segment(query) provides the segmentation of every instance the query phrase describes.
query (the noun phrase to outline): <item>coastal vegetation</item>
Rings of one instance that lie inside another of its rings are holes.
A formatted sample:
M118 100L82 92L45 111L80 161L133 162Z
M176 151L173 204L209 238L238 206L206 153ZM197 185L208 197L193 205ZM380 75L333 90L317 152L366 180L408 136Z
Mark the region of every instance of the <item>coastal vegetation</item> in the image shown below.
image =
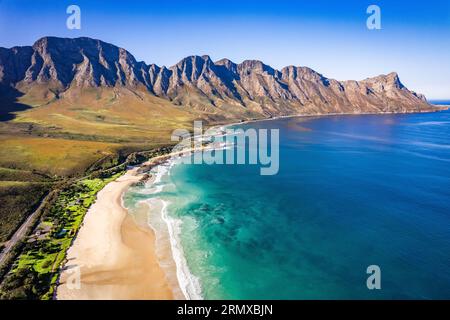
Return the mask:
M0 162L0 167L12 169L31 170L45 174L51 177L72 176L82 172L91 164L95 161L103 157L111 155L117 150L117 146L113 144L100 142L88 141L81 141L62 139L58 139L35 137L1 137Z
M208 57L189 56L168 69L137 63L130 53L127 59L121 60L123 49L90 38L66 39L48 37L37 41L33 48L20 47L4 50L5 59L1 60L0 91L0 213L0 250L4 246L18 228L37 212L23 236L12 248L0 267L1 298L29 298L50 299L65 253L77 231L84 215L100 189L131 165L168 151L174 129L191 129L194 119L202 119L209 125L303 113L307 114L423 111L432 108L423 97L406 89L394 73L364 80L357 83L328 79L313 70L303 67L287 67L279 71L258 61L248 60L238 65L226 59L214 62ZM81 57L88 59L90 68L78 68L76 73L66 72L75 65L80 66ZM30 70L32 82L25 81L25 70ZM41 59L31 59L31 51ZM53 68L58 71L50 74L45 71ZM356 83L362 90L352 90ZM104 68L103 58L110 67ZM40 65L36 61L46 62Z
M170 146L164 146L147 151L131 152L132 148L124 149L114 156L103 158L95 162L85 169L84 177L78 178L63 178L48 180L52 182L29 182L34 183L48 184L47 192L51 185L52 190L43 201L43 207L29 234L16 244L12 250L6 262L0 269L0 279L2 279L0 289L0 299L52 299L57 280L68 249L77 233L87 211L96 198L97 193L108 183L116 179L125 172L127 166L141 163L147 159L165 154L171 150ZM31 179L39 179L42 175L32 172L9 169L1 169L0 177L14 179L27 177ZM44 174L42 179L48 179ZM24 201L19 196L18 201ZM44 194L44 190L37 188Z
M52 299L59 269L65 257L66 251L69 247L81 224L84 216L90 206L95 200L96 195L106 184L120 176L123 172L118 172L104 178L90 178L81 180L64 189L48 212L42 215L34 233L23 242L21 252L4 279L1 289L1 299Z
M51 182L36 182L14 181L0 181L0 200L1 204L0 209L0 244L6 241L14 232L19 226L22 221L30 214L33 209L37 207L40 202L51 186ZM0 172L5 169L0 168Z
M109 168L117 170L124 170L127 163L131 164L146 160L144 153L134 154L138 151L159 149L169 143L163 139L155 139L162 132L158 131L153 132L150 127L145 134L144 129L140 132L141 136L134 141L125 133L129 131L119 126L114 128L115 136L105 136L99 125L97 131L88 131L82 126L75 122L73 127L62 128L53 126L28 116L29 123L17 121L0 122L0 142L2 146L0 150L0 200L2 204L0 208L0 250L4 249L9 239L46 198L50 191L58 192L63 188L71 185L74 180L89 176L94 177L105 178L111 175ZM1 261L0 279L14 261L14 257L20 253L23 246L18 242L6 259ZM41 106L34 101L33 105L37 108ZM80 114L75 113L73 118L78 118ZM22 236L27 234L31 230L26 230ZM91 126L95 128L95 122Z
M30 214L34 211L50 190L58 190L57 185L70 184L70 180L93 174L101 176L103 171L119 165L125 161L129 155L142 150L154 150L170 144L170 134L176 128L188 128L194 116L186 110L173 106L169 101L127 90L109 88L85 89L64 99L58 99L44 86L35 86L24 95L17 96L10 102L7 95L0 91L0 115L16 105L26 106L0 122L0 198L2 205L0 209L0 249ZM143 155L137 157L143 160Z
M136 91L112 88L87 88L71 93L70 97L62 99L39 99L28 93L17 99L17 102L34 107L15 114L15 118L10 121L11 125L20 126L32 126L32 133L41 136L82 141L95 141L119 144L134 144L138 143L153 144L169 143L171 133L174 129L191 127L195 115L184 108L175 106L169 101ZM41 95L45 95L45 91L41 91Z

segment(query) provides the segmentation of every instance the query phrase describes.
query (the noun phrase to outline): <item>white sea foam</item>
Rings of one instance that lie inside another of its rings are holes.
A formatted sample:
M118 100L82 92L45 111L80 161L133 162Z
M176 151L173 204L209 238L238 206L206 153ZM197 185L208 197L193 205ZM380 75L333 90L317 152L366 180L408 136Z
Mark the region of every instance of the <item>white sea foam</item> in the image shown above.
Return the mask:
M198 278L191 273L187 264L179 238L181 230L181 220L170 217L167 212L167 208L169 204L167 201L161 200L163 204L161 211L162 220L166 223L168 229L173 258L176 264L177 276L180 288L186 299L193 300L197 300L202 299L200 282Z
M411 141L413 142L409 142L409 144L414 145L421 147L432 149L450 149L450 145L448 144L431 143L427 142L417 141Z
M450 123L449 121L426 121L422 122L419 122L411 125L422 126L428 126L432 125L435 126L448 125L446 124Z
M151 207L157 202L161 203L160 217L164 226L157 226L162 223L148 222L149 225L155 233L158 241L164 240L165 236L159 233L162 232L168 235L169 242L173 260L175 263L176 276L179 287L184 297L189 300L198 300L203 299L200 281L198 277L194 276L189 269L180 240L182 220L171 217L168 213L169 202L158 197L158 194L162 192L167 185L163 183L163 178L170 175L171 168L183 157L182 156L174 157L161 164L158 165L151 169L150 173L155 177L147 183L145 189L137 190L133 191L136 193L156 196L152 198L138 202L145 203ZM235 145L223 142L225 143L213 144L203 151L211 150L228 149Z
M370 141L387 143L390 141L388 140L374 136L366 135L361 135L348 133L334 132L330 131L326 131L326 133L341 137L359 140L363 140Z
M157 240L165 237L163 236L158 236L158 232L163 232L168 234L168 238L173 260L175 263L177 282L182 293L185 298L191 300L198 300L202 299L200 282L198 278L193 275L190 271L186 261L180 239L182 221L179 219L175 219L168 214L168 208L169 202L158 197L142 201L151 206L156 201L161 203L160 218L165 225L161 228L149 222L150 227L154 230L157 236ZM157 196L161 192L168 186L164 184L162 180L165 175L170 175L170 170L176 162L175 158L152 168L151 172L154 176L154 179L148 183L146 190L139 193L144 194L153 194Z

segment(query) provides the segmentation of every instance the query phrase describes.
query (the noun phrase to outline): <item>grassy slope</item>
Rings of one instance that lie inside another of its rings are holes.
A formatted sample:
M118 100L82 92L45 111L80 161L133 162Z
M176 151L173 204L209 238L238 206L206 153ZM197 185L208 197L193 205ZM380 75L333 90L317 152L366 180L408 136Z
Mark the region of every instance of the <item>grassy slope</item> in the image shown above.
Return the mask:
M16 112L14 120L0 123L0 198L2 205L0 212L0 242L5 241L35 207L39 201L51 187L51 184L67 177L81 176L90 169L101 169L114 166L130 152L155 148L170 143L172 130L180 128L192 128L192 120L204 117L214 116L214 109L203 112L190 112L188 108L176 106L167 100L155 97L140 89L114 88L85 89L71 88L58 98L44 86L37 85L30 88L22 88L25 94L18 98L17 102L29 106L25 111Z
M83 172L86 167L96 160L102 157L113 154L119 146L115 144L99 142L58 139L26 136L18 137L2 136L0 140L2 147L0 150L0 166L9 168L27 170L35 170L50 175L66 176L78 172Z
M0 167L0 244L8 239L34 207L35 208L44 195L51 186L51 181L47 176L30 171L12 169Z
M139 91L131 91L125 88L104 88L102 89L72 89L65 93L63 98L19 113L14 121L16 123L24 122L37 124L45 128L47 134L83 135L87 138L101 141L126 142L166 142L170 140L171 132L176 128L192 126L193 115L182 108L173 106L169 101L152 96L147 93ZM30 97L26 95L20 98L20 102L30 103Z
M102 158L116 154L125 149L136 150L148 149L169 143L172 131L178 128L191 128L193 119L199 116L172 105L169 101L158 98L138 90L134 91L124 88L82 89L69 89L61 99L54 99L53 95L46 93L44 88L32 87L26 94L19 98L18 102L29 105L30 109L16 113L16 119L4 124L0 131L0 167L27 170L34 170L51 175L65 176L82 173L93 163Z
M0 181L18 181L39 182L46 181L49 179L46 175L31 171L6 168L0 167Z
M12 181L0 181L0 244L8 239L30 212L34 208L38 206L39 202L51 186L50 182L34 182Z

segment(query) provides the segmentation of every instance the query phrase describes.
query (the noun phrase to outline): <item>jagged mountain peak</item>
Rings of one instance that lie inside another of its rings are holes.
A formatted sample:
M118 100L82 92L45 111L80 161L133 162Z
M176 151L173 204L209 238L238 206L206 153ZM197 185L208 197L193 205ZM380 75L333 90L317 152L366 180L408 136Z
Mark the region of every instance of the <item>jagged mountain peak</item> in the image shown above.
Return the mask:
M232 74L237 74L238 70L238 65L232 61L226 58L224 58L214 62L215 66L224 71L221 72L225 72L224 70L231 73Z
M203 56L195 55L190 55L192 56L188 56L180 60L176 65L182 65L188 63L203 63L207 62L208 63L212 63L212 61L209 55L201 55Z
M369 77L361 81L386 81L395 82L399 81L399 76L397 72L391 72L387 74L381 74L376 76L370 77Z
M238 69L240 72L249 74L255 72L261 72L261 73L265 72L271 75L273 75L278 71L267 65L262 62L263 61L257 60L245 60L239 64L238 65Z
M378 87L383 87L383 88L387 86L394 87L398 89L402 89L405 88L405 87L400 80L399 76L397 72L391 72L387 74L384 74L369 78L367 78L361 81L363 83L374 85Z
M198 80L202 74L206 74L210 72L214 68L214 64L208 55L199 56L195 55L184 58L175 65L169 68L174 74L177 78L175 82L180 83L183 81L187 81L189 82Z
M237 64L235 63L229 59L227 58L223 58L215 62L216 65L219 65L228 66L230 67Z
M296 78L297 77L305 79L315 81L313 80L321 81L328 78L323 76L323 75L308 67L302 66L297 66L289 65L291 66L284 67L281 71L281 72L285 78L288 77L292 77Z
M209 106L233 105L252 109L247 111L267 115L302 113L351 112L368 112L424 109L430 107L423 95L409 91L401 82L396 72L370 78L360 81L339 81L327 78L311 68L289 65L279 71L258 60L246 60L237 64L226 58L213 62L208 55L194 55L186 57L173 66L168 68L136 61L133 55L125 49L103 41L86 37L74 38L42 37L29 47L0 48L0 85L18 87L31 86L35 83L49 86L54 90L62 92L74 87L110 87L123 86L133 90L138 87L144 87L151 94L171 100L175 103L203 109Z

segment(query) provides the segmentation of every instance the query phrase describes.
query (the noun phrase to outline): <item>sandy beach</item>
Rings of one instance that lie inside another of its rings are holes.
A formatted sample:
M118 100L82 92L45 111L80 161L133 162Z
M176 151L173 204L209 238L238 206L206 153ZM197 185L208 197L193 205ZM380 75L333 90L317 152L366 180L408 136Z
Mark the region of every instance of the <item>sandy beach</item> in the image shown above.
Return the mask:
M60 283L57 289L57 299L176 299L181 298L177 290L170 286L165 274L159 265L155 249L155 235L150 228L145 228L135 222L133 218L122 205L122 195L128 187L139 181L142 177L136 168L128 171L116 181L110 183L98 193L96 202L91 206L86 215L82 226L73 244L67 253L67 260L60 277Z

